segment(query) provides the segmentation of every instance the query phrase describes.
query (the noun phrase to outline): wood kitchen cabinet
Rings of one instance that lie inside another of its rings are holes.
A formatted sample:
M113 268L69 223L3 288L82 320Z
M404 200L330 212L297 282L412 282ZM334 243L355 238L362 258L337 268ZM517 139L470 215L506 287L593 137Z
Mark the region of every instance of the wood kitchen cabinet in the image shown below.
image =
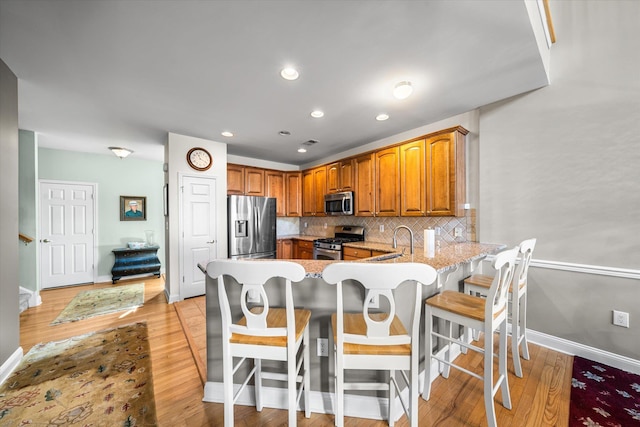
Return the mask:
M375 183L374 179L375 165L375 158L373 153L363 155L354 159L354 182L355 186L354 199L354 214L357 216L374 216L375 210L374 200L375 196L374 187Z
M375 152L375 172L377 187L377 193L375 199L375 216L400 216L400 172L399 147L396 146Z
M285 184L286 194L285 200L286 206L286 216L291 217L298 217L302 216L302 176L301 172L286 172L285 175L286 186Z
M327 181L327 193L333 193L345 191L354 191L354 159L347 159L349 160L344 160L330 164L326 167Z
M265 196L265 170L260 168L231 164L227 164L227 194L232 194L258 196Z
M455 128L447 129L427 137L425 142L426 156L426 174L427 216L464 216L464 203L466 195L465 143L465 136L469 131L459 126Z
M276 214L278 217L282 217L286 216L286 188L285 173L280 171L270 170L265 170L265 196L276 198Z
M313 243L312 241L293 239L293 250L295 259L313 259Z
M324 196L327 192L326 187L326 165L309 170L303 171L302 175L303 201L303 216L324 216Z
M277 239L277 259L293 259L293 243L292 239Z
M372 251L367 249L355 248L350 247L346 246L343 246L343 260L356 260L360 259L372 257Z
M401 191L400 212L401 216L426 216L426 200L425 139L420 139L400 146L400 187Z

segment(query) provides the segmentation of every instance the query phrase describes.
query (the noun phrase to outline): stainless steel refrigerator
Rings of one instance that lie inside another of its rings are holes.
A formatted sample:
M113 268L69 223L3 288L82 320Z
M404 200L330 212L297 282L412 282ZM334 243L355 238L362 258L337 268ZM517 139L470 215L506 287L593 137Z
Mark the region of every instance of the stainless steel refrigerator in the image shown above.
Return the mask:
M230 195L228 199L228 250L229 258L235 259L242 258L276 258L276 198Z

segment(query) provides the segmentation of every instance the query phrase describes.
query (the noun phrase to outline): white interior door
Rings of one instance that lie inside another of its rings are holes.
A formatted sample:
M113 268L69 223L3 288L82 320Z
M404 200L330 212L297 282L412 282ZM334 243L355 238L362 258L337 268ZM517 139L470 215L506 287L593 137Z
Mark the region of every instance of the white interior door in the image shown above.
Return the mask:
M94 278L94 215L95 209L94 186L89 184L79 184L48 182L40 182L40 245L41 255L40 259L41 283L43 289L54 287L93 282Z
M216 244L216 182L215 178L208 178L183 176L181 184L182 198L182 217L183 237L182 248L183 260L182 265L180 295L181 299L205 294L205 282L206 276L198 267L198 263L206 264L217 257Z

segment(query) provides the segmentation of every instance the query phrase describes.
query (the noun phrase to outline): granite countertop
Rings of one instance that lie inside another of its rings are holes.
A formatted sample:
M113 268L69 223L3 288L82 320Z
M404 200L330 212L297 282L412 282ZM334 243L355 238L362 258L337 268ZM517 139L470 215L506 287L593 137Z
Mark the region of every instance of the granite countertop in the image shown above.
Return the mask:
M327 236L321 236L303 235L295 234L293 235L284 235L276 236L277 240L290 239L296 239L300 240L313 241L317 239L324 238Z

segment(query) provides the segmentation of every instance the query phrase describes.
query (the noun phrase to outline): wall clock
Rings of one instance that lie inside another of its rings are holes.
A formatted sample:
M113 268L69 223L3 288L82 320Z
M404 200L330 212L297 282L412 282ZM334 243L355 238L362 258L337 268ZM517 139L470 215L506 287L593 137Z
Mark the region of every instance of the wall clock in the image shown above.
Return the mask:
M199 147L195 147L187 152L186 159L190 167L198 171L205 171L209 169L212 165L212 156L208 151L203 148Z

